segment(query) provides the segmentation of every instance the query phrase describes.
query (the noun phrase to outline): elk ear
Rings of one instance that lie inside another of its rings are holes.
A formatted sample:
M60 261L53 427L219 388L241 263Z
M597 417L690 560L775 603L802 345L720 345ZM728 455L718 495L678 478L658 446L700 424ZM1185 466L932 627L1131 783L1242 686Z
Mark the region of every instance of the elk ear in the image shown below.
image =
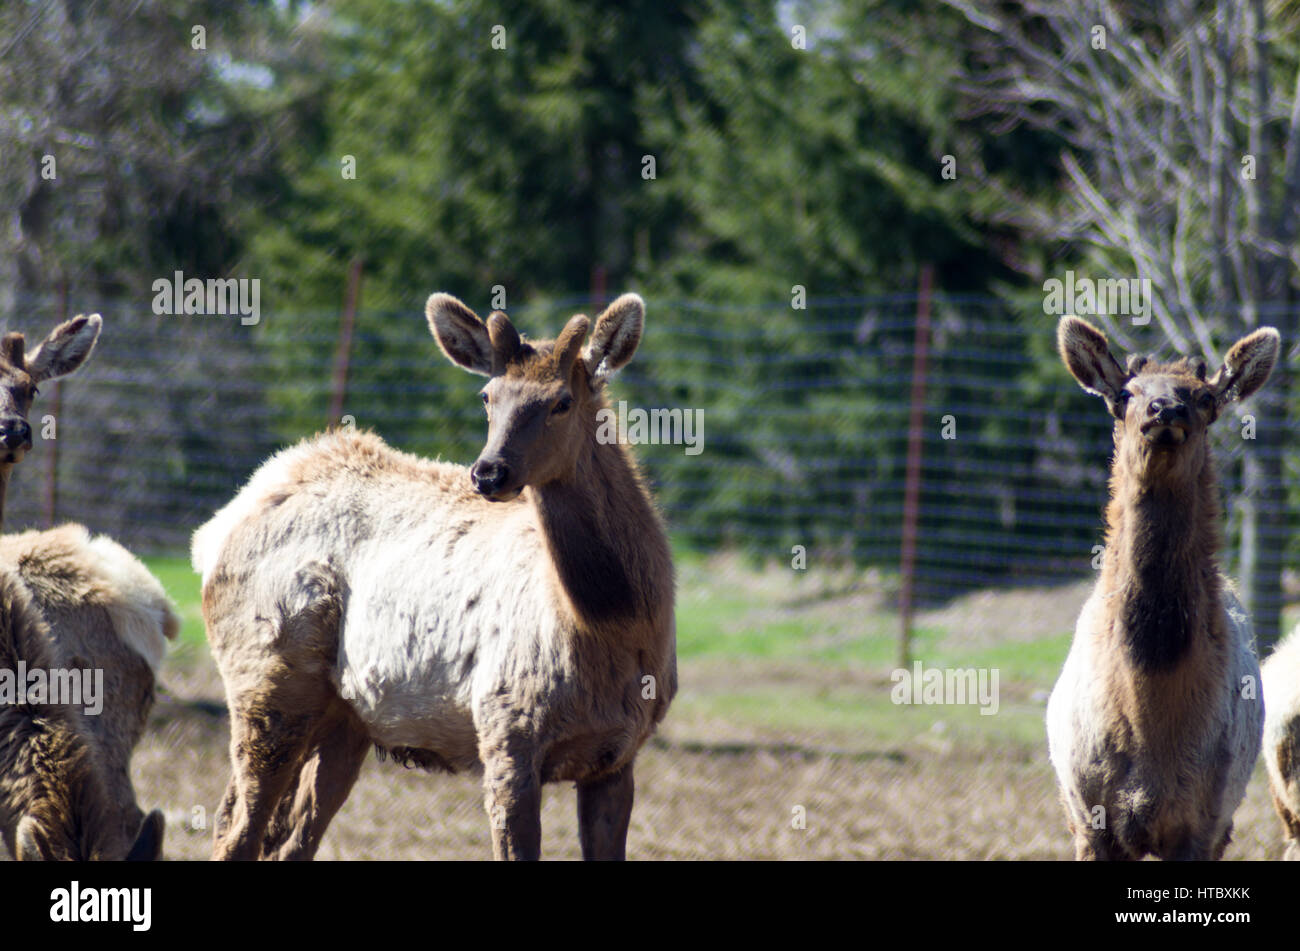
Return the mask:
M602 383L631 359L638 346L644 322L644 303L641 297L633 293L627 293L619 297L598 317L589 343L583 352L583 358L594 385Z
M101 331L102 319L98 313L87 316L80 316L59 325L37 347L27 359L27 370L36 383L65 376L77 370L91 355Z
M37 819L29 815L24 815L18 823L15 838L15 858L19 861L47 861L53 857L45 834Z
M0 341L0 354L9 364L24 370L26 366L24 355L25 341L24 335L19 332L12 332L5 335Z
M142 821L133 845L125 858L126 861L158 861L162 854L162 846L165 829L165 820L161 810L154 809Z
M487 327L468 307L455 297L444 293L436 293L429 297L426 306L426 317L432 333L440 348L451 362L471 372L491 376L493 369L493 349Z
M515 359L521 347L521 339L517 330L504 312L494 311L489 317L486 323L493 352L493 366L492 375L499 375L505 372L506 365Z
M575 315L568 322L556 339L554 349L556 366L561 376L567 379L579 354L590 327L590 320L585 315Z
M1220 407L1234 399L1244 400L1262 387L1269 377L1280 352L1280 335L1275 328L1263 327L1241 339L1230 349L1223 366L1209 382L1214 389Z
M1058 326L1058 350L1065 365L1083 389L1104 398L1114 415L1123 415L1115 411L1121 406L1123 388L1129 377L1112 355L1104 335L1089 323L1075 316L1064 316Z

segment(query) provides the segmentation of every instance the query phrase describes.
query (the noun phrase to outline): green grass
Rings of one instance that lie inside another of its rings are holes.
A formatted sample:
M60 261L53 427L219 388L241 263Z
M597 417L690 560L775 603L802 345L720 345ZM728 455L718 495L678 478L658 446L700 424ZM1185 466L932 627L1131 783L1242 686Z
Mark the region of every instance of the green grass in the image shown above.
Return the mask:
M712 573L707 558L679 545L674 553L679 577L677 609L678 656L683 660L734 657L806 662L835 667L894 669L898 655L899 615L890 609L863 610L851 604L837 609L829 598L819 605L803 578L780 584L756 584L751 581L732 586ZM998 667L1004 677L1033 682L1056 677L1068 649L1072 631L1060 631L1030 642L1013 641L977 648L949 646L948 642L953 632L941 626L921 625L912 629L912 656L929 665L951 667Z
M898 750L912 747L919 739L955 743L968 750L1001 746L1038 747L1044 740L1044 710L1041 703L1009 702L1004 682L1000 706L994 715L983 715L977 705L902 705L893 703L888 682L870 689L855 687L822 688L811 692L803 684L763 685L746 691L714 694L691 691L689 681L674 707L675 714L701 716L760 727L775 733L804 734L846 749Z
M804 733L850 749L890 750L928 744L940 749L953 742L966 749L1012 744L1032 753L1044 743L1042 694L1054 684L1071 642L1071 630L1052 631L1035 640L1006 639L970 644L942 625L924 623L912 630L912 657L928 668L972 668L998 671L1000 700L997 715L983 715L978 705L896 705L891 695L898 654L899 619L889 578L876 581L883 589L878 598L860 590L817 597L818 577L775 568L764 571L732 558L721 576L716 561L678 546L675 556L679 578L677 612L678 652L683 668L682 689L675 704L677 715L703 723L730 722L777 733ZM855 586L853 575L836 580L841 588ZM1008 623L1026 620L1009 616Z
M147 557L142 559L151 572L158 578L177 607L183 623L178 640L182 645L201 646L206 642L201 610L201 578L194 572L188 559L177 557Z

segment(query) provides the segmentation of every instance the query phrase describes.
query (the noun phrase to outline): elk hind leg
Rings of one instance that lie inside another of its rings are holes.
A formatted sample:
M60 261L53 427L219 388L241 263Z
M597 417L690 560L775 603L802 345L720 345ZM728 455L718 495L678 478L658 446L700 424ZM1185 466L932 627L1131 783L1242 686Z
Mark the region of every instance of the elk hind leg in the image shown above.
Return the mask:
M215 822L213 860L252 860L261 857L261 846L267 827L283 796L297 778L310 732L310 719L300 716L286 717L277 712L260 711L255 707L238 708L232 705L231 741L232 775Z
M287 598L276 605L280 618L268 637L251 636L259 622L238 614L209 620L209 639L216 645L234 645L234 651L220 650L218 659L227 688L231 720L232 777L217 815L213 859L254 859L262 856L269 826L281 809L281 800L291 790L296 799L297 778L319 726L338 701L331 678L337 655L342 583L328 562L311 561L298 568ZM234 684L228 671L236 672Z
M318 731L308 751L294 789L284 796L263 848L263 855L280 860L309 860L314 857L325 832L337 811L346 800L358 776L370 745L369 735L355 715L340 705Z

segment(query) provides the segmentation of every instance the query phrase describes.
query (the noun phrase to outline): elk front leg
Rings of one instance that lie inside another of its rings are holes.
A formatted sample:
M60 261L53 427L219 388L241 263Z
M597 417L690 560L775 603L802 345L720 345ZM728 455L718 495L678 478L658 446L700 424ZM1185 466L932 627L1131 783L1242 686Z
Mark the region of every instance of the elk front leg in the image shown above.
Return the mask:
M633 764L629 764L622 769L594 780L577 784L577 797L580 841L584 860L624 860L626 856L626 840L634 798Z
M485 802L493 837L494 858L498 860L539 860L541 851L541 782L531 758L500 756L486 760L484 780Z

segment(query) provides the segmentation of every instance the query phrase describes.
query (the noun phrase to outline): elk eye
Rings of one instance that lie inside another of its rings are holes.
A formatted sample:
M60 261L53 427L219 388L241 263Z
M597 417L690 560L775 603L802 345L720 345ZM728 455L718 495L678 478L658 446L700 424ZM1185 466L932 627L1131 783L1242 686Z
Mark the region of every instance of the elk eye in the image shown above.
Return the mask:
M1213 395L1209 393L1204 393L1199 398L1199 402L1202 407L1207 408L1212 407L1215 401Z
M489 395L485 392L481 392L481 397L482 401L485 406L489 404Z
M552 409L552 415L560 415L567 412L571 408L572 402L572 398L566 395L559 400Z
M1114 402L1108 404L1113 416L1119 420L1125 419L1128 404L1133 394L1127 390L1120 390Z

